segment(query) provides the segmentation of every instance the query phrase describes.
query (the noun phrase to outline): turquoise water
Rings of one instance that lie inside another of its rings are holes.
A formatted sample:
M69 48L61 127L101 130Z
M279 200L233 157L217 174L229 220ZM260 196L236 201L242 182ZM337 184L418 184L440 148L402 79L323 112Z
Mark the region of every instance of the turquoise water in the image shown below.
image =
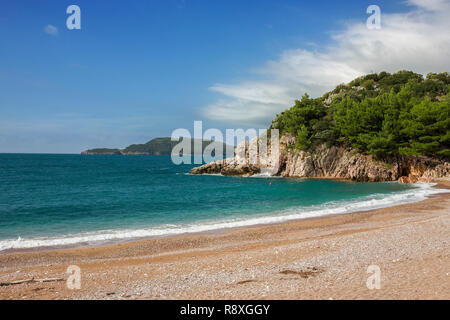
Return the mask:
M430 188L402 185L395 183L352 183L324 180L310 180L279 178L246 178L215 176L198 176L186 174L194 165L173 165L169 156L105 156L10 154L0 154L0 249L66 244L84 243L187 232L208 230L226 227L278 221L335 213L341 213L386 206L393 203L420 200L430 192Z

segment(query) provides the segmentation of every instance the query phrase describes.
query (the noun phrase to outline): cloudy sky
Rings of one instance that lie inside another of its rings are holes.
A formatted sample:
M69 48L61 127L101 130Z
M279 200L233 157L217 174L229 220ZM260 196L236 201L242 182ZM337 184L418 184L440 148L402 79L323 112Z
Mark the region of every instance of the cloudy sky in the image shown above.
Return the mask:
M450 2L443 0L410 0L405 3L406 11L402 13L383 12L381 6L381 30L369 29L363 21L349 21L342 30L331 31L330 36L333 42L327 45L310 48L295 48L284 50L277 59L267 61L262 66L256 66L258 74L265 75L266 80L246 79L236 83L218 83L210 87L211 90L222 94L222 98L212 103L203 109L205 116L215 119L251 125L265 123L276 113L284 109L305 92L314 97L320 96L340 83L346 83L363 74L382 71L395 72L401 69L412 70L419 73L450 71Z
M335 87L365 73L406 69L421 73L450 71L450 0L366 1L268 1L182 0L126 1L76 1L81 10L81 30L68 30L66 26L66 9L73 1L50 0L34 1L1 1L0 8L0 152L38 152L77 153L86 148L101 147L124 147L132 143L143 143L154 137L167 136L176 128L192 129L194 120L204 120L204 128L267 127L275 114L287 108L306 92L315 97ZM381 29L367 29L367 6L377 4L381 10Z

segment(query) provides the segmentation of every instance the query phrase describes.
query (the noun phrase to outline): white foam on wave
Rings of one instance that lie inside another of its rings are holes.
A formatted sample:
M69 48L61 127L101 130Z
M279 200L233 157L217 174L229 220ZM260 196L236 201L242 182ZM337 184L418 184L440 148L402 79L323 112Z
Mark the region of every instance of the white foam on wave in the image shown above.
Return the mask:
M281 178L281 176L275 176L275 175L278 170L279 169L269 168L261 168L260 173L252 175L251 177L256 178Z
M201 175L193 174L192 174L188 172L187 173L183 173L184 175L193 176L214 176L227 177L223 175L224 174L218 173L202 173Z
M248 177L251 178L272 178L276 179L281 178L285 178L281 176L275 176L268 172L260 172L262 173L258 173Z
M188 233L202 232L220 229L283 222L291 220L354 212L371 210L396 205L420 201L425 199L431 195L448 192L448 190L432 188L433 184L417 183L415 188L392 194L377 194L345 202L341 201L334 202L330 202L315 206L298 208L293 208L279 212L268 214L249 217L240 217L218 221L205 221L194 223L174 225L165 225L140 229L131 229L107 230L74 234L68 234L63 236L53 237L24 238L0 240L0 251L11 249L16 249L59 246L68 246L80 244L95 244L110 241L117 241L138 238L144 238L158 236L167 236Z

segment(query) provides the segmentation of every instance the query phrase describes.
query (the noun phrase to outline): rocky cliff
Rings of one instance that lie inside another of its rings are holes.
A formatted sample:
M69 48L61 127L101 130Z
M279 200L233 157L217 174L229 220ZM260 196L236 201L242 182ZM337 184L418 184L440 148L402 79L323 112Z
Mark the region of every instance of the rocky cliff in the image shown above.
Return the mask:
M339 147L333 146L328 148L323 144L312 153L296 150L294 147L296 143L296 138L285 134L280 140L279 152L270 152L268 156L258 157L257 161L250 161L250 150L258 147L255 141L240 144L236 149L236 157L210 163L193 169L190 174L219 174L235 176L249 176L257 174L263 174L275 176L312 178L325 178L348 179L358 181L398 181L404 183L429 182L439 178L450 177L450 163L425 157L411 157L399 156L383 161L378 161L369 156Z

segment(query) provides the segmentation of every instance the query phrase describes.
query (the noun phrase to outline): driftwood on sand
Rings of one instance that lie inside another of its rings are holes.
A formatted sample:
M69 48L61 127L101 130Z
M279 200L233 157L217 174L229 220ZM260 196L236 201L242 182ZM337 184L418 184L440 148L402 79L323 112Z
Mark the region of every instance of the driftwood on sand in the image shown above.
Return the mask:
M35 278L31 278L27 279L8 282L2 282L1 281L0 286L7 286L19 284L37 282L41 283L44 282L62 281L65 279L61 278L45 278L41 279Z

